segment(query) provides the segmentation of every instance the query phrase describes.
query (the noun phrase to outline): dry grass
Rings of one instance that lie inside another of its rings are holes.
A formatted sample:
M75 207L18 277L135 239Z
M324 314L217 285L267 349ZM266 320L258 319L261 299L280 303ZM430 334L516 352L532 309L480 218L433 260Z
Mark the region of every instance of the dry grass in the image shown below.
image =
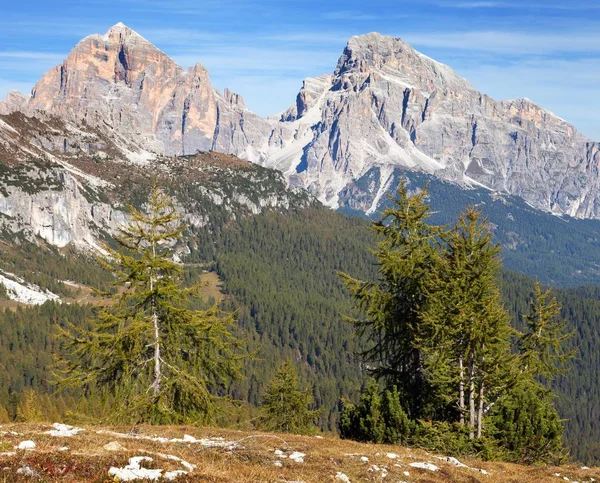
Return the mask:
M146 467L160 468L166 471L185 469L179 462L166 460L158 454L175 456L197 466L193 472L175 480L183 482L319 482L335 482L335 475L341 471L353 482L455 482L476 483L511 482L534 483L570 481L600 481L600 468L583 469L579 466L553 467L528 467L505 463L485 462L466 458L461 461L472 468L459 468L424 451L392 446L364 444L330 438L252 433L220 429L185 427L138 427L114 428L86 427L84 432L70 438L57 438L44 433L51 426L39 424L15 424L0 426L0 482L40 481L89 482L113 481L107 472L111 466L123 467L132 456L151 456L155 460ZM238 443L232 448L208 447L195 443L151 441L140 437L154 435L180 439L185 433L198 438L220 438ZM277 448L289 456L294 451L305 453L304 462L300 463L274 455ZM408 466L415 462L431 462L440 468L437 472ZM13 450L23 440L33 440L37 446L34 451ZM112 441L118 441L126 450L118 452L107 451L102 447ZM16 473L26 464L39 476L27 477ZM98 434L97 430L112 430L128 434L129 438L118 437L113 434ZM398 459L389 459L387 453L398 454ZM485 475L476 469L485 469L490 475ZM282 461L282 467L275 466L276 461ZM361 456L367 457L370 461L362 462ZM388 474L383 477L382 468Z
M200 292L205 298L213 297L217 304L221 302L224 298L222 281L221 280L216 272L205 272L200 275L200 282L202 285Z

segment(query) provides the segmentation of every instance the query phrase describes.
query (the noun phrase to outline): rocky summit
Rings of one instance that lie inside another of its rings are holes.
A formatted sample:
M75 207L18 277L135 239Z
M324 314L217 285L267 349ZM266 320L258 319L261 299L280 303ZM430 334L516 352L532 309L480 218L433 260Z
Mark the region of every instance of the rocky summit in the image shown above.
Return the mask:
M422 55L402 40L374 33L351 37L332 74L305 80L294 104L277 118L264 119L246 108L241 97L227 90L221 94L211 84L207 70L199 63L186 71L160 50L123 24L114 25L105 35L90 35L79 42L64 62L44 75L28 97L13 92L0 106L0 114L21 111L32 117L39 111L48 111L70 122L84 122L88 127L107 128L129 148L131 156L184 155L210 150L231 154L283 172L291 185L304 187L330 207L340 207L340 196L355 191L357 181L365 180L359 194L363 211L373 212L402 169L430 173L468 188L475 186L521 197L530 205L549 212L583 218L600 218L599 144L584 137L570 124L526 99L499 102L481 93L446 66Z

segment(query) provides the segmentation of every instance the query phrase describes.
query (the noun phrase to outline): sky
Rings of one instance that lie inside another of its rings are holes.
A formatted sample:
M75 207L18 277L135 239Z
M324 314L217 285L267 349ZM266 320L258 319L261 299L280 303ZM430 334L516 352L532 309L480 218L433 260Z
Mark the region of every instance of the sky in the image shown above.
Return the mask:
M227 87L243 96L248 107L264 116L281 112L293 103L304 78L332 72L350 36L376 31L403 39L425 54L450 66L478 89L496 99L528 98L572 123L587 136L600 142L600 0L397 0L393 1L373 0L255 0L90 0L16 1L2 0L0 24L0 99L12 88L28 92L45 71L61 62L80 39L92 33L105 33L114 23L123 22L146 38L186 68L199 61L208 68L214 86L221 90Z

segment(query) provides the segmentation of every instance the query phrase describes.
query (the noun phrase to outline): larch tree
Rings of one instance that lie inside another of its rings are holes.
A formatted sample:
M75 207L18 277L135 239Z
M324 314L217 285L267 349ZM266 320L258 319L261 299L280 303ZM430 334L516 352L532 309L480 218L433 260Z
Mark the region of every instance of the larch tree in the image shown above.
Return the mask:
M469 207L460 217L456 226L443 236L447 244L440 254L440 260L427 283L428 304L423 311L420 338L427 363L428 375L433 385L439 386L438 391L446 396L450 413L453 407L457 409L458 423L468 426L471 439L482 436L484 416L487 408L505 388L511 365L509 342L510 332L509 318L501 302L497 279L501 265L498 246L493 244L491 234L480 213Z
M182 286L183 268L173 260L173 249L182 236L183 225L169 196L155 186L151 191L145 212L131 207L129 223L120 229L116 238L120 250L110 249L105 264L116 276L115 285L118 290L111 303L101 309L88 328L79 328L72 325L59 330L69 356L58 365L58 383L65 388L80 388L99 391L111 400L113 409L111 419L133 423L203 423L212 421L216 410L216 397L225 393L228 382L240 376L241 344L231 332L233 317L229 314L221 314L216 305L207 310L190 310L190 298L198 295L195 287L187 289Z
M525 326L524 332L515 331L518 338L518 363L519 372L516 378L516 383L499 402L492 413L495 437L509 453L511 459L528 463L539 461L555 464L565 462L566 456L562 439L564 428L564 422L559 416L555 406L555 397L549 386L556 377L565 373L570 359L575 355L576 349L565 349L566 342L573 336L573 332L567 332L565 323L560 317L560 305L552 295L550 290L543 291L538 281L535 286L529 312L523 315Z
M420 315L426 302L424 286L427 278L432 271L436 260L436 245L441 229L426 223L430 215L426 200L428 193L426 188L410 196L405 182L401 182L397 197L391 200L393 205L385 209L381 220L372 226L381 239L374 251L379 267L379 279L376 283L358 280L342 273L346 285L356 300L356 306L365 316L360 319L351 319L359 336L366 338L371 345L362 355L372 366L372 374L377 378L383 378L391 385L395 385L406 403L409 416L414 419L425 417L433 405L430 400L434 396L428 384L424 371L422 354L419 348L417 335L420 329Z
M303 390L299 388L298 376L290 360L286 360L279 368L275 376L268 386L262 401L263 413L262 420L263 424L268 430L299 434L309 433L313 430L320 411L309 409L313 402L313 398L310 390Z
M529 374L535 382L544 381L547 385L557 376L565 373L568 361L575 355L577 349L565 350L565 344L575 333L566 331L566 324L560 317L561 306L549 289L544 291L539 282L536 282L529 313L523 316L526 327L525 332L518 333L520 354L521 371L525 374Z

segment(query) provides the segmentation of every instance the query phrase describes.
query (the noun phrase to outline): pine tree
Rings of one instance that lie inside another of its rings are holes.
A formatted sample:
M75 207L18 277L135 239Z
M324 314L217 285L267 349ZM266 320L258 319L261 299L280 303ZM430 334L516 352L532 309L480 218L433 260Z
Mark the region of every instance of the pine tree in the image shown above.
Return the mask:
M469 207L459 219L456 227L444 236L447 246L441 254L432 277L427 282L428 303L423 313L420 337L427 363L428 375L433 384L458 410L458 423L468 425L471 438L482 436L485 411L506 388L507 380L510 374L509 318L501 303L497 279L501 265L498 246L493 244L491 234L479 212Z
M313 403L313 398L309 390L303 391L299 389L298 376L290 360L286 360L279 368L276 375L269 385L264 395L262 404L264 413L262 420L263 424L268 430L298 434L310 433L314 428L315 423L320 411L308 409Z
M361 395L359 403L355 405L346 400L342 401L342 413L340 419L340 436L345 439L352 439L365 442L393 444L407 444L415 429L415 424L408 417L401 404L399 392L395 386L390 389L380 390L375 379L370 379Z
M396 385L402 397L407 403L407 410L412 419L426 417L431 407L435 405L430 399L435 396L428 385L424 371L422 354L419 348L417 335L420 330L420 315L426 303L424 286L428 276L433 271L436 260L436 243L442 229L428 225L429 207L425 201L428 194L426 188L410 197L406 185L402 182L396 199L392 200L394 205L384 210L382 219L373 225L375 232L382 238L374 252L378 262L380 278L378 282L368 282L355 279L342 273L347 287L355 298L357 308L365 314L364 319L351 319L359 336L364 337L372 344L362 355L372 366L372 374L378 378L384 378L392 385Z
M109 257L105 265L113 271L119 291L110 305L100 311L89 329L70 326L59 331L70 357L63 361L57 374L61 387L84 387L86 391L98 389L113 401L114 409L111 419L121 422L175 423L212 421L216 409L215 400L218 394L224 394L229 381L240 376L240 342L231 334L232 316L220 313L216 306L203 311L189 309L190 299L197 295L195 290L182 288L182 267L173 260L172 249L181 238L183 226L169 197L154 186L150 195L146 213L131 207L131 221L121 229L117 238L120 251L109 249Z
M564 423L560 418L547 391L522 385L518 385L500 399L496 405L492 408L490 416L490 431L491 435L503 451L502 459L529 464L539 462L551 464L559 464L564 463L566 459L562 439Z

